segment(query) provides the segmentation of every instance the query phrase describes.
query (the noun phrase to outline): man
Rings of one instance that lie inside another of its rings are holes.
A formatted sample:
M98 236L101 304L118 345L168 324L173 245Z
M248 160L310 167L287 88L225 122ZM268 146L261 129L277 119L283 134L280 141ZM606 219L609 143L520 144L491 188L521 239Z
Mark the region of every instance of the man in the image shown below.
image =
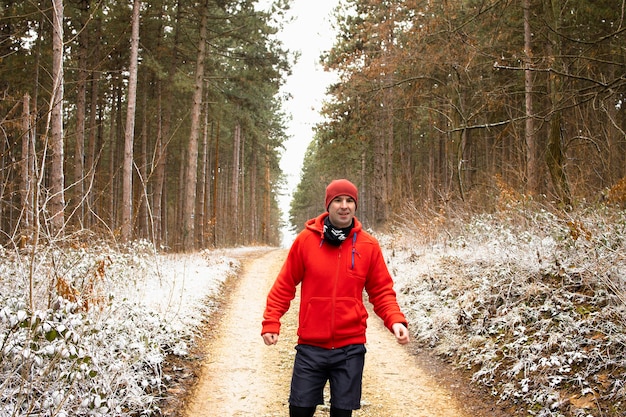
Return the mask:
M356 215L358 196L356 185L345 179L332 181L327 187L325 198L326 212L306 222L305 228L296 238L290 249L288 256L268 295L262 328L262 336L266 345L276 345L280 329L280 319L288 310L296 292L297 285L301 285L298 335L289 402L290 417L313 417L317 404L324 404L323 391L326 381L330 383L331 417L351 417L352 410L360 408L366 336L366 321L368 314L363 303L363 289L367 292L376 313L401 345L409 342L407 322L397 303L392 279L387 268L378 242L364 230Z

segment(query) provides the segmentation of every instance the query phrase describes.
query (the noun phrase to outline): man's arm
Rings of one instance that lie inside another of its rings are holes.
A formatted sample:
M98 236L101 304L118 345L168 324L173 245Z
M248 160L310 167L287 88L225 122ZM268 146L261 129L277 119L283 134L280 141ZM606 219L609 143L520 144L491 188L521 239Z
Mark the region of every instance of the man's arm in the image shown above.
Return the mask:
M387 268L379 248L377 247L372 251L371 260L371 265L368 278L366 285L366 290L369 296L369 300L373 305L375 313L383 320L385 325L389 330L393 331L392 326L396 323L400 323L406 325L407 321L398 304L393 280Z
M298 242L298 237L291 248L286 260L281 269L267 297L266 307L263 315L262 328L261 334L266 345L272 345L277 343L281 325L280 320L290 307L291 301L295 298L296 290L296 286L300 283L302 272L302 263L299 257L297 248Z

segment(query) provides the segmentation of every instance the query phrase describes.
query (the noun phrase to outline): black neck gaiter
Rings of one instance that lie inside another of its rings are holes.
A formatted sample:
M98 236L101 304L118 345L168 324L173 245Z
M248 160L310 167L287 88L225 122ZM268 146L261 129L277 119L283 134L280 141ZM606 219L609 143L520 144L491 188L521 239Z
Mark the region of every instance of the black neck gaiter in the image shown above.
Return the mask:
M337 246L341 244L348 236L354 225L354 219L351 225L345 228L338 228L334 227L327 216L324 221L324 239L331 244Z

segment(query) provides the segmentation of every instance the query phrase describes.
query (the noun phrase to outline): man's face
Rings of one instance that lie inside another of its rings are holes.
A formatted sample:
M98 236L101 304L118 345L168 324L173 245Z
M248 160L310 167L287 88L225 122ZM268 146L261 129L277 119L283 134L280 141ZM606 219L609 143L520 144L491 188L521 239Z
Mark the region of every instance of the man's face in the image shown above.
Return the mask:
M350 226L354 217L356 209L356 203L353 198L345 195L334 197L329 205L328 210L330 223L337 228L345 228Z

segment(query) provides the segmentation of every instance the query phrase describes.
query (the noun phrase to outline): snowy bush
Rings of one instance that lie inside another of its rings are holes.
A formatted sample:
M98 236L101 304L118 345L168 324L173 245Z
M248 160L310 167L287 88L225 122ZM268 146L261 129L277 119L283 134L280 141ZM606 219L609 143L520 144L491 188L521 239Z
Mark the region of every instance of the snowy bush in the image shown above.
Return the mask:
M121 324L114 320L103 320L91 321L89 315L78 312L77 305L59 297L51 309L30 314L25 304L17 299L2 300L4 307L0 313L3 330L2 358L3 387L1 391L3 408L0 412L2 416L27 415L108 415L112 414L123 415L127 411L139 408L150 414L154 409L154 395L148 390L148 386L157 392L161 387L160 363L164 360L153 330L142 324L143 318L131 315Z
M509 212L476 216L464 222L441 223L438 240L431 231L428 245L411 243L424 240L408 227L394 233L394 239L382 238L400 297L418 342L449 358L454 358L459 365L471 371L475 381L486 385L497 398L523 404L530 416L591 416L600 409L602 415L619 415L626 406L626 281L624 235L626 231L626 212L606 210L587 211L560 217L547 211Z
M161 403L171 376L164 374L163 366L168 355L186 355L200 324L198 316L204 313L202 303L238 265L231 259L206 253L192 261L198 264L213 264L215 276L207 276L202 289L192 288L193 297L186 292L179 271L167 270L179 260L168 257L163 265L163 256L157 256L146 242L135 242L123 248L112 249L103 244L89 248L41 249L34 255L3 250L5 256L0 266L0 417L35 415L44 416L120 416L159 415ZM175 294L187 297L185 306L172 306ZM33 279L33 309L30 304L29 272ZM185 259L184 264L187 269L191 261Z

